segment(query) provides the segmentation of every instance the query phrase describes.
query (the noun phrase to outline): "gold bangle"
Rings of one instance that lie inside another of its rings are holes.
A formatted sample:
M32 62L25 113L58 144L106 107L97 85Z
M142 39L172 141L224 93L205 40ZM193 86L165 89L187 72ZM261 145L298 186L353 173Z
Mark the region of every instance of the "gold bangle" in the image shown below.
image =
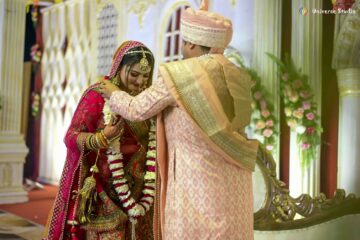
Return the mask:
M92 134L87 136L86 137L85 144L87 149L92 150L93 150L93 148L91 144L91 139L93 135Z
M101 144L99 140L99 136L97 132L95 135L95 140L97 148L100 149L102 145Z
M95 138L96 138L96 142L97 142L99 148L107 148L108 145L106 144L102 138L100 133L96 133Z
M94 134L92 135L91 136L90 143L92 150L96 150L97 148L96 141L95 143L96 138L95 140L95 134Z
M102 134L100 133L98 133L98 136L97 134L99 141L103 147L103 148L107 148L108 146L108 144L106 140Z
M103 130L101 130L100 133L102 137L106 142L108 144L112 143L110 141L105 135Z

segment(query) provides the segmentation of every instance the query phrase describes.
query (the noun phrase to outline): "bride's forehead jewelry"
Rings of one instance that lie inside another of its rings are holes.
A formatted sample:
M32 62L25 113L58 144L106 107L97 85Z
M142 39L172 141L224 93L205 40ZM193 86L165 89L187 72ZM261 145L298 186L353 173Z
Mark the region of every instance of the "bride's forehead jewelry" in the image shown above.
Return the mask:
M128 54L138 53L142 53L142 57L139 64L140 64L140 70L144 72L146 72L150 69L150 65L146 57L146 54L150 54L152 57L152 53L150 51L144 50L142 47L141 50L137 50L131 51L126 52L126 56Z

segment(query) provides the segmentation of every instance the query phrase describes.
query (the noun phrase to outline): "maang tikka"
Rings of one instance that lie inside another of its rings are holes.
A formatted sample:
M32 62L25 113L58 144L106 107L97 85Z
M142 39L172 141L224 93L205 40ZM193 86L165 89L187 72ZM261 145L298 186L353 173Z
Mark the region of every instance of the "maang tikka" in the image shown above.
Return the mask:
M149 69L150 68L148 60L147 60L145 52L143 48L141 48L142 54L143 55L140 61L140 70L144 72L147 72Z
M141 50L137 50L131 51L125 53L126 55L129 54L138 53L142 53L142 57L139 63L140 65L140 69L142 72L146 72L150 69L150 65L149 62L146 57L146 53L150 54L152 57L152 53L149 51L145 51L141 46Z

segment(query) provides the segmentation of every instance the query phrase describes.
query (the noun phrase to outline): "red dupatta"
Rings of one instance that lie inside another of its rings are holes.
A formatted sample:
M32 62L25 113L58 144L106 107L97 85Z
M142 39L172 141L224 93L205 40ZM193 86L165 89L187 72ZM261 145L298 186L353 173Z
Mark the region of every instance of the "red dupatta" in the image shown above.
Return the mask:
M81 98L73 117L70 126L67 131L64 141L67 148L67 154L65 163L59 185L59 191L56 197L50 217L48 221L47 227L45 234L46 235L45 239L54 240L62 239L66 222L67 214L68 216L71 193L72 188L78 189L79 185L79 178L75 179L75 177L79 170L84 153L84 145L85 137L79 137L80 134L92 133L95 132L98 127L99 123L102 119L102 111L104 103L104 100L100 94L93 90L98 85L96 84L91 86L86 90Z

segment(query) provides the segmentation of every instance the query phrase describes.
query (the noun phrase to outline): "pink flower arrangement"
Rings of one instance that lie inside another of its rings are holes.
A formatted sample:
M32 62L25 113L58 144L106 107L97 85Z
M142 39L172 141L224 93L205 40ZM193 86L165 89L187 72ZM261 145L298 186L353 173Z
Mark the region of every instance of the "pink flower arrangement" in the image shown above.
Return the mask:
M282 81L280 81L281 93L284 104L284 112L286 117L286 121L291 130L297 132L297 142L300 148L300 158L304 167L309 166L310 162L316 158L316 148L320 143L320 136L322 129L319 123L319 119L316 113L317 113L316 105L313 99L313 93L307 81L308 77L300 72L294 65L293 61L289 57L283 61L270 54L267 55L279 66L280 73L279 75Z
M261 92L259 91L258 91L254 93L254 99L256 100L260 100L262 96Z
M311 121L315 119L315 117L314 113L310 112L306 114L306 118Z
M313 127L308 127L306 130L306 134L311 135L315 133L315 128Z
M269 117L271 114L269 110L266 109L261 111L261 115L265 118Z
M267 108L267 102L265 100L261 100L260 103L260 107L263 111L264 110Z
M292 91L288 98L289 98L290 101L294 103L298 101L299 97L299 94L298 96L297 92Z
M274 146L270 144L268 144L267 146L266 144L266 149L270 151L272 151L274 148Z
M263 143L267 150L271 151L275 149L277 136L276 125L277 127L277 120L273 113L273 104L269 100L269 94L266 89L266 88L262 86L260 77L258 75L255 70L249 68L240 62L239 61L239 65L243 67L250 75L254 83L255 83L252 89L252 100L251 106L253 113L251 117L251 125L255 134L262 143ZM286 79L286 75L283 77Z
M303 98L305 99L309 97L310 97L310 92L305 90L304 91L300 91L299 95Z
M303 101L303 108L304 110L308 110L311 109L311 104L309 102L305 101L304 103Z
M264 126L266 126L264 121L260 119L260 121L259 119L256 123L256 129L262 129L266 127Z
M263 135L268 138L273 134L273 130L267 128L263 131Z
M31 47L31 51L30 54L33 62L36 63L40 63L41 59L41 55L42 55L39 44L35 44Z
M304 110L303 108L299 108L297 109L293 112L293 116L299 119L302 119L303 118Z
M273 127L274 125L273 120L270 119L266 121L265 124L267 127Z
M302 87L303 85L301 80L300 79L297 79L293 82L292 86L294 89L298 89Z
M312 146L308 143L305 142L300 145L303 150L304 150L308 149Z
M254 69L249 68L242 63L241 60L237 59L237 63L244 69L249 73L254 84L251 91L252 95L252 100L251 106L253 113L251 117L251 125L250 125L259 141L261 141L268 151L273 151L276 147L278 134L276 129L277 125L277 120L273 113L274 108L272 103L269 99L269 94L266 88L261 85L261 79L257 73ZM284 81L288 81L288 74L283 75Z

